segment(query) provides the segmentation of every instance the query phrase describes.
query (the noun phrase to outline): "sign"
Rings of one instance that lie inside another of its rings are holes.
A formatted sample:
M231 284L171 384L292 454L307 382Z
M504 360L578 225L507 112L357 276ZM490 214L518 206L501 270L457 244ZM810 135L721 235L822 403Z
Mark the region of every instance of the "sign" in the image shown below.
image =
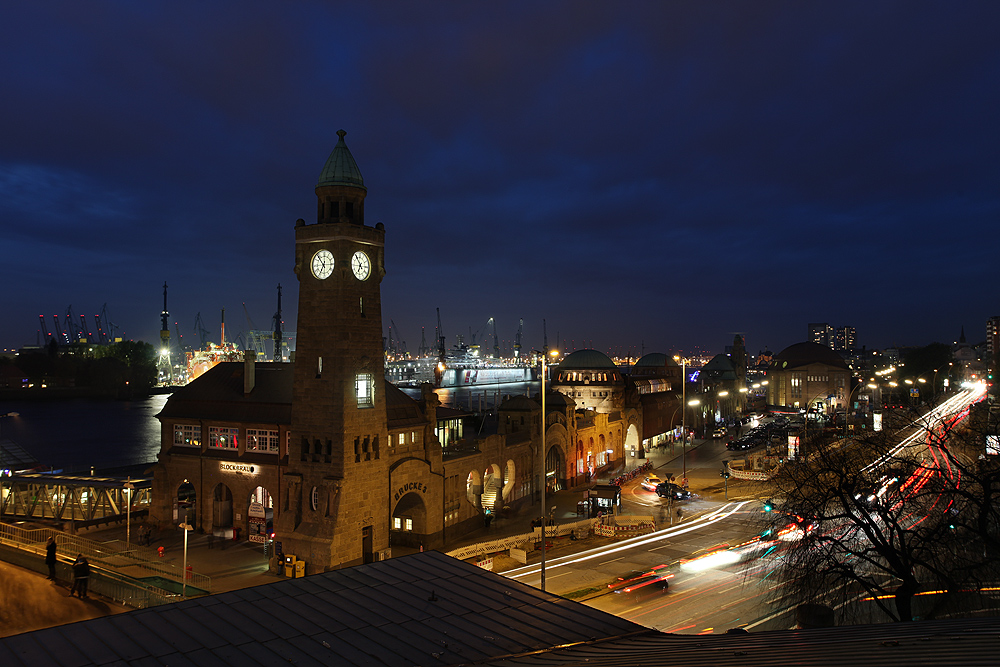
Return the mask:
M394 494L394 502L398 501L400 497L411 491L418 491L422 493L427 493L427 485L420 482L407 482L399 487Z
M256 518L265 518L266 516L264 506L260 503L255 501L250 503L247 513L249 517Z
M220 472L232 472L240 474L256 475L258 471L258 466L247 464L227 462L220 462Z

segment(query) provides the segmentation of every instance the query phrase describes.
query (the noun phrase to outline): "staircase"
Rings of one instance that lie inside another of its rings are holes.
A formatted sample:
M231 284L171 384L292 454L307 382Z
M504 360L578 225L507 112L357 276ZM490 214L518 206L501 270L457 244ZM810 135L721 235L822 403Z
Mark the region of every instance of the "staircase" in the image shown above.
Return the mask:
M502 481L497 477L493 475L488 475L484 482L484 489L481 498L481 505L484 510L488 509L492 512L497 509L497 504L502 486Z

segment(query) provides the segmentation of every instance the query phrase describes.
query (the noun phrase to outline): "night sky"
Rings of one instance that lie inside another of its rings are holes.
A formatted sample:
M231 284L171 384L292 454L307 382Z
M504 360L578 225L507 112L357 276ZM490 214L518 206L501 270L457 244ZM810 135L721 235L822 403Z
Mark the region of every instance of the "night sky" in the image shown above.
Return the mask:
M230 335L250 328L269 329L281 282L286 330L295 330L298 284L293 272L295 219L316 220L315 183L341 128L366 181L366 224L385 223L387 274L382 284L383 322L415 352L424 326L431 343L439 307L449 344L494 317L508 347L523 317L525 348L540 347L544 317L550 343L620 352L721 350L741 331L751 354L803 341L809 321L854 326L868 348L956 341L963 324L970 343L985 339L985 318L1000 313L997 285L1000 198L1000 6L999 2L690 2L183 3L81 2L8 3L0 15L0 221L3 243L0 349L36 343L39 315L96 314L104 304L127 338L157 341L164 280L169 284L170 322L192 343L197 313L217 338L222 307Z

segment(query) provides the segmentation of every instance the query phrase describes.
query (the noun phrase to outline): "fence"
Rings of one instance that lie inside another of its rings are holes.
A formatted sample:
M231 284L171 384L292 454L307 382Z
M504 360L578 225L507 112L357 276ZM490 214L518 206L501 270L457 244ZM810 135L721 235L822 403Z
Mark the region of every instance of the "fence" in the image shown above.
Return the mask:
M4 560L42 572L45 544L50 535L56 538L57 553L62 555L56 571L65 570L65 579L71 579L70 559L81 553L91 565L90 589L125 604L139 608L178 600L179 596L166 588L181 590L184 580L181 568L158 561L157 550L118 541L98 542L48 529L30 529L0 522L0 543L4 548L2 554ZM187 586L211 593L211 577L189 571L187 575Z
M621 538L634 537L640 535L649 534L655 531L655 524L652 516L608 516L594 526L594 535L613 538Z
M447 555L463 560L476 556L481 556L508 550L529 543L533 544L541 541L541 527L536 527L532 532L514 535L469 545L447 552ZM596 519L587 519L581 521L545 526L545 537L556 537L565 535L582 528L590 529L595 523Z

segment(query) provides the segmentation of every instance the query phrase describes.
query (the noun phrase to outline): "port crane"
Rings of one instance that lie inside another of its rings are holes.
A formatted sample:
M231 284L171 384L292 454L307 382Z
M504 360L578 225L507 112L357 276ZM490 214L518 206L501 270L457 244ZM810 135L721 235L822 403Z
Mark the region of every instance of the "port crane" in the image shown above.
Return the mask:
M193 329L198 333L200 340L200 349L206 349L211 332L204 327L203 320L199 311L196 316L196 321Z
M280 362L284 360L284 356L282 348L283 337L282 334L282 316L281 299L282 289L280 283L277 286L277 310L273 316L272 320L273 336L273 361Z
M520 318L517 332L515 336L514 343L514 347L513 352L515 359L519 359L522 345L523 318Z
M425 334L425 328L421 326L421 342L420 346L418 350L418 355L421 357L427 356L429 353L429 347L427 346Z
M445 338L441 321L440 312L440 308L437 308L437 327L436 331L438 359L438 363L435 367L435 386L440 387L444 370L446 358L446 351Z

